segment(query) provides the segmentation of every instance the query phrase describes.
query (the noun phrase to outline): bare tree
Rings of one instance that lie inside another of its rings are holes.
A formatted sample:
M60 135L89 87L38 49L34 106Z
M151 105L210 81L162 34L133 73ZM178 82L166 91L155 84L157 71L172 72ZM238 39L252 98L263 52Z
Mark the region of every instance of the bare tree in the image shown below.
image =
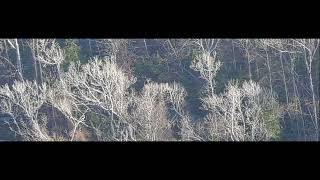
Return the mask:
M268 140L275 136L273 133L277 133L279 131L267 129L272 126L268 126L269 121L272 121L273 125L277 123L278 114L275 110L278 108L272 108L271 117L266 118L262 107L266 109L276 104L276 101L273 95L264 90L257 84L251 81L245 82L240 89L238 83L229 83L229 84L225 93L217 96L214 90L215 84L215 76L221 65L220 61L216 59L216 53L213 53L214 57L212 57L208 54L201 55L193 61L191 67L200 72L200 76L208 82L206 96L202 99L203 105L203 109L209 112L207 116L205 117L207 133L205 138L211 140L230 140L234 141L255 140Z
M192 61L191 68L193 68L195 70L200 72L200 74L201 78L205 79L207 83L207 86L206 91L208 91L212 96L214 95L215 87L216 84L215 79L216 75L222 64L219 60L216 59L216 52L211 53L214 54L211 56L208 52L204 52L206 53L201 54L196 57L194 61Z
M32 39L28 40L12 39L0 39L0 83L7 84L0 87L0 119L5 113L8 128L23 140L38 141L66 140L70 141L87 140L111 141L262 141L279 140L281 130L284 139L319 140L319 119L318 82L315 67L319 60L320 39L238 39L232 40L210 39L158 39L152 40L142 39L138 40L118 39L89 39L90 56L100 54L86 62L71 62L69 68L66 72L61 69L65 64L65 52L56 39ZM26 54L26 42L31 51L36 80L31 82L25 79L22 65ZM164 83L154 82L143 76L154 76L161 81L166 77L158 72L167 65L168 75L177 82ZM141 57L151 61L144 64L153 68L150 72L135 64ZM199 99L201 114L193 114L195 106L191 104L195 98ZM200 92L190 85L197 84L204 84ZM139 82L134 75L136 66L139 74ZM242 73L248 74L249 82L243 79ZM238 55L243 55L244 62L237 61ZM279 102L276 93L283 95ZM190 70L185 65L191 60ZM179 84L178 80L185 84L186 88ZM245 64L245 69L236 69ZM199 78L195 76L194 70L198 73ZM80 46L88 41L79 42ZM239 82L231 78L239 78ZM236 70L235 74L229 70ZM190 81L188 74L192 76ZM198 97L199 92L203 93Z
M272 74L271 65L268 52L269 48L268 47L268 40L266 39L260 39L256 41L256 44L262 48L265 54L265 57L268 70L269 80L269 86L272 93L273 91L273 79Z
M247 39L240 39L238 42L240 46L245 52L245 56L247 57L248 71L249 79L252 80L251 64L251 63L253 59L251 56L251 52L252 44L251 40Z
M80 65L71 65L69 71L65 76L65 80L69 87L72 89L73 97L80 105L87 107L93 111L99 111L107 117L110 121L111 140L118 140L123 137L121 133L119 134L118 130L124 127L119 126L125 126L130 129L129 115L127 111L130 101L128 101L129 97L129 87L135 82L135 78L131 78L119 69L115 62L114 57L113 57L102 60L95 58L87 64L80 67Z
M167 100L170 104L169 108L175 112L174 120L177 119L178 123L178 127L180 132L181 138L181 140L187 141L196 140L202 140L201 136L195 131L195 124L191 122L191 118L189 114L185 109L185 98L187 94L184 88L179 84L175 82L171 84L170 84L167 92L168 94Z
M54 39L39 39L37 42L37 59L40 63L40 67L42 63L45 66L52 66L56 67L57 72L57 77L60 81L61 79L61 65L65 59L65 56L63 50L62 50Z
M5 45L7 41L10 46L10 47L16 50L16 67L18 75L18 80L22 81L23 79L22 65L21 60L20 51L20 47L18 41L18 39L6 39L5 41L4 39L5 43ZM7 47L6 49L6 54L7 52ZM8 59L8 56L7 57Z
M315 58L319 58L317 55L319 45L320 41L319 39L297 39L299 40L294 39L293 40L297 45L303 49L305 57L305 62L307 69L308 74L309 76L310 88L312 96L313 112L314 117L313 120L315 128L315 136L316 140L319 140L319 126L318 113L317 108L318 110L318 104L316 101L316 95L314 91L314 84L312 74L312 62L313 64Z
M6 85L0 88L0 94L1 102L0 106L2 111L8 114L13 122L8 122L11 129L19 135L25 140L37 140L44 141L51 140L51 138L48 134L48 131L46 125L46 116L39 116L39 111L41 107L44 103L46 99L46 93L47 89L45 84L40 87L34 82L33 83L28 81L22 82L15 81L11 90L8 85Z
M174 59L180 60L190 55L191 51L192 44L196 43L194 42L190 39L167 39L163 41L163 46L166 50L167 53L168 51L169 56L172 56L176 58Z
M124 73L122 69L115 63L115 56L101 60L95 58L87 64L82 66L76 64L72 64L68 73L65 74L65 81L72 90L71 96L79 105L87 108L92 112L101 113L104 117L102 121L103 125L96 125L92 122L93 128L97 136L101 138L100 140L146 140L150 141L161 140L173 140L172 124L176 118L182 121L184 126L184 136L189 136L186 138L191 138L194 134L188 118L188 114L184 111L184 98L186 94L185 90L179 85L175 83L171 84L163 83L164 84L153 83L149 83L145 85L141 93L133 91L130 87L136 81L134 77L130 77ZM170 110L174 115L170 117Z
M76 100L73 97L73 95L70 88L69 89L66 83L62 81L63 82L58 82L52 87L47 89L47 104L51 105L52 107L56 109L62 114L65 121L67 121L63 124L68 124L69 126L67 130L69 131L68 134L71 141L78 140L76 136L79 131L81 126L83 126L88 127L88 126L85 122L86 113L87 113L89 109L85 107L80 107Z
M165 91L169 90L168 84L147 83L142 91L141 96L138 96L136 103L136 108L133 114L136 120L137 125L136 125L139 139L144 140L150 141L169 140L172 138L171 129L171 124L168 120L168 110L166 107L165 96Z
M210 140L237 141L254 141L269 140L273 138L277 138L279 131L279 122L277 122L280 114L278 111L277 103L274 96L252 81L248 82L245 82L240 89L238 83L229 83L226 91L224 94L211 97L202 98L203 104L203 108L210 112L205 118L207 123L208 131L208 137Z
M39 43L38 45L39 39L31 39L28 41L28 45L30 48L33 60L34 65L35 77L38 83L42 84L44 82L43 79L43 75L42 68L41 64L39 60L39 53L38 55L39 49Z

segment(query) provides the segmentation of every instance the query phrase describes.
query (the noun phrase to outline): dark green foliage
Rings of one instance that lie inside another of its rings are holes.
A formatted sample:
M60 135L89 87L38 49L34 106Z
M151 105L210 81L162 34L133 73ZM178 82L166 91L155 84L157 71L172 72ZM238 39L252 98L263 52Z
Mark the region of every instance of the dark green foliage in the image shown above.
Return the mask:
M121 47L117 56L117 64L120 66L126 66L131 67L126 69L127 73L136 77L137 81L133 88L138 91L142 89L147 79L158 83L169 82L176 82L181 84L185 89L187 93L186 99L186 109L190 114L191 119L201 119L207 114L201 108L201 102L200 97L203 97L204 80L200 78L200 74L190 68L191 61L195 58L196 54L200 50L191 45L185 45L186 50L179 51L179 47L183 45L183 41L176 39L170 40L177 53L173 53L172 49L163 45L164 40L154 39L147 39L148 53L142 40L130 40L126 48ZM297 90L293 88L291 68L291 63L287 53L283 53L283 61L288 90L289 100L290 104L294 99L293 95L296 91L301 102L302 114L297 107L296 113L285 111L284 115L280 118L274 115L276 110L283 109L287 109L286 96L284 88L283 77L279 56L279 52L276 49L268 48L268 57L272 73L272 82L273 92L278 95L278 100L279 104L275 105L270 108L265 107L260 112L260 116L266 123L267 128L272 134L272 140L294 140L307 138L312 136L314 126L311 118L309 114L312 113L311 103L310 82L305 61L305 54L302 52L297 54L294 67ZM217 59L223 63L215 78L215 93L219 94L225 91L226 86L231 79L235 79L241 84L249 79L247 58L244 51L237 44L238 40L234 40L234 48L229 40L221 40L220 44L218 48ZM61 71L67 71L70 63L80 62L82 64L87 63L92 57L97 56L102 57L107 54L102 52L107 51L103 44L95 39L57 39L59 46L64 50L65 56L65 60L61 65ZM270 89L269 76L265 51L258 47L251 49L252 59L250 66L253 81L257 82L262 87ZM36 75L33 58L30 49L25 42L26 40L19 40L21 58L24 80L31 80L35 79ZM111 125L108 118L93 113L89 113L86 117L96 127L100 126L104 136L109 133ZM312 67L312 74L317 103L318 101L319 87L320 65L319 56L316 54ZM8 64L0 64L0 85L13 82L16 77L8 75L13 71ZM42 67L44 79L50 86L57 80L54 77L57 71L55 66ZM0 52L0 55L8 58L15 66L16 62L16 50L12 48L8 48L8 57L4 52ZM16 139L12 133L6 134L7 126L0 125L0 141L8 137ZM259 68L259 77L257 71L257 64ZM127 53L121 53L125 48ZM279 124L279 119L281 119L281 127Z
M222 93L225 89L228 81L232 79L237 79L240 84L241 84L245 81L250 79L249 78L247 72L244 71L239 69L233 70L232 70L225 68L221 68L221 69L217 74L216 79L215 77L216 85L216 92L218 93Z
M201 109L197 108L201 106L201 102L199 98L201 94L201 87L202 87L204 83L199 79L197 79L191 76L185 70L181 75L179 81L185 89L187 92L186 101L188 109L191 113L192 116L196 119L197 119L200 117L204 116L204 112L201 111Z
M267 127L268 131L272 133L272 140L280 140L281 136L281 129L278 117L276 117L274 112L276 111L275 109L271 110L266 109L264 110L263 111L263 118L266 122Z
M169 82L173 80L172 76L170 76L170 72L168 70L168 65L166 60L161 58L162 57L153 57L151 58L143 58L137 61L137 62L134 67L134 71L135 75L139 78L149 78L154 81L161 82Z
M62 65L63 70L66 71L71 62L76 63L74 62L80 61L80 57L79 56L80 52L80 48L75 42L75 40L71 39L66 39L65 41L65 45L64 49L65 53L65 61Z

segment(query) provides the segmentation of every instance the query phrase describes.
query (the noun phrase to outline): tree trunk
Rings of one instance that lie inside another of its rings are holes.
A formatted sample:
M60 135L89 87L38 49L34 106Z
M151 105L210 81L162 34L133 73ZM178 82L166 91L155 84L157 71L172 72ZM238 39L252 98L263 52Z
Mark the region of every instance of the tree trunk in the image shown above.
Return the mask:
M35 44L36 42L36 47L35 56L37 59L38 64L37 62L39 70L39 72L38 77L39 75L39 81L42 85L44 81L43 80L43 75L41 63L38 61L39 56L38 58L39 49L38 45L38 41L36 38Z
M269 76L269 84L271 91L272 94L273 92L272 77L272 74L271 70L270 63L268 55L268 49L265 50L267 63Z
M20 52L18 41L17 39L14 39L16 51L16 57L17 55L16 60L19 77L19 80L23 81L23 77L22 66Z
M147 57L149 57L149 55L146 41L147 40L143 39L145 47Z
M295 104L296 103L298 103L299 116L302 121L303 125L305 120L303 114L302 108L300 100L300 97L296 81L295 74L295 67L294 58L293 60L290 56L291 62L291 70L292 82L294 97L296 100ZM298 120L296 120L296 125L298 137L297 141L301 139L300 130L300 129L302 129L303 134L303 138L305 138L305 129L303 129L304 125L302 128L300 126L300 124Z
M88 39L89 44L90 56L91 58L93 54L92 49L91 43L91 39Z
M250 62L250 58L249 51L247 48L246 52L247 56L248 68L249 75L249 79L252 80L251 67Z
M32 39L32 47L30 46L31 51L33 60L35 75L36 82L39 83L38 72L37 64L38 64L36 59L35 52L35 41L36 40Z
M234 47L234 40L232 40L232 44L233 58L233 64L235 71L236 69L236 61Z
M288 89L287 90L286 78L284 68L282 54L282 52L280 52L280 58L282 73L283 81L285 90L286 98L287 107L289 104Z
M8 49L7 46L6 41L4 41L4 46L5 50L6 58L9 59Z
M317 105L315 95L313 82L312 73L312 60L313 62L312 52L308 51L309 58L307 55L307 52L305 52L305 60L308 72L310 84L310 88L312 96L313 112L314 115L315 129L316 132L315 135L316 140L319 140L319 133L318 122L317 109ZM307 61L309 61L309 65L308 63Z

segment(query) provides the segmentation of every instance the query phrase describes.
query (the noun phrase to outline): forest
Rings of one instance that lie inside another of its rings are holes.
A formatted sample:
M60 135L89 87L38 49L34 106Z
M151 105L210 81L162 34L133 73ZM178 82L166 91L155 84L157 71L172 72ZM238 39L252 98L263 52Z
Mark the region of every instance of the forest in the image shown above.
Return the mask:
M154 39L18 39L0 39L0 141L316 141L320 141L319 116L319 79L320 73L319 53L320 39L168 39L162 38Z

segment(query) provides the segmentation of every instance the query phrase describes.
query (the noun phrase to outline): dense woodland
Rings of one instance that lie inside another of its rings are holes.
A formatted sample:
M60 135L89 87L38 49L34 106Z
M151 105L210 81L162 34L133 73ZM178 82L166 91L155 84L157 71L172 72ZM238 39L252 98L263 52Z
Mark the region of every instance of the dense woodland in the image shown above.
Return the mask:
M319 141L319 73L320 69L319 56L319 39L0 39L0 141L11 141Z

